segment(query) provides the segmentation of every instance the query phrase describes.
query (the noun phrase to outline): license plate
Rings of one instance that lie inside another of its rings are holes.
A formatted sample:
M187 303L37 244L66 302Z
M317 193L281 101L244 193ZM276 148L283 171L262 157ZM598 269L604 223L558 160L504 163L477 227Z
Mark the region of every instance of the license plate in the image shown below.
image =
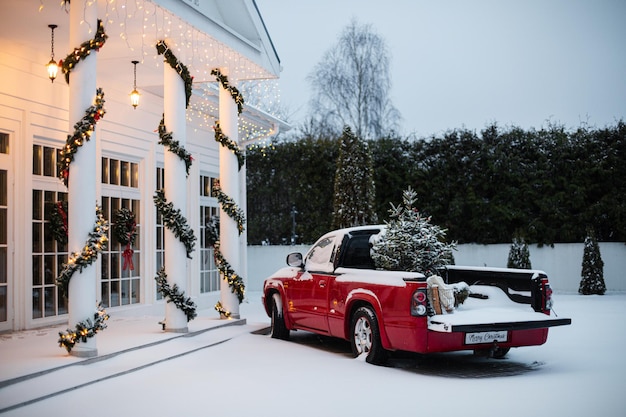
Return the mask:
M465 344L478 344L491 343L495 341L500 342L506 342L508 338L508 331L495 331L491 332L485 332L465 333Z

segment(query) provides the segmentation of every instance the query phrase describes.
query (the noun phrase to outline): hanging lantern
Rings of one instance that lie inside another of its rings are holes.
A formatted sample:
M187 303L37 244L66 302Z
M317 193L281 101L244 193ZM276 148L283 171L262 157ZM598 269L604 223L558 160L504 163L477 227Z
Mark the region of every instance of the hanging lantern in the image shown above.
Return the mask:
M130 62L134 65L134 77L133 90L130 94L131 102L131 104L135 110L138 105L139 105L139 101L140 95L137 89L136 84L136 73L137 65L140 61L134 60Z
M51 59L46 65L48 76L53 83L58 73L59 66L54 58L54 29L58 26L54 24L47 25L51 30Z

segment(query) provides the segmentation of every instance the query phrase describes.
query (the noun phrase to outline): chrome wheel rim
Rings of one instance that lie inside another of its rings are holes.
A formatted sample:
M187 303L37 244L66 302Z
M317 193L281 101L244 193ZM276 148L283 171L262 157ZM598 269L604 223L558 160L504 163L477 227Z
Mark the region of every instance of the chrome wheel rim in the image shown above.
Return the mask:
M372 346L372 331L369 320L363 317L359 317L355 323L354 332L354 341L358 354L366 353L370 351Z

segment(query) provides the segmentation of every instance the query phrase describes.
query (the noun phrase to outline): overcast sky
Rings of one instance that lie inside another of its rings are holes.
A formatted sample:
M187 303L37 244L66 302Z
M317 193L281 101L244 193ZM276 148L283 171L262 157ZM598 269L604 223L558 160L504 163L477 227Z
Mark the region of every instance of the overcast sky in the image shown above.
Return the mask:
M291 114L291 124L296 124L306 115L311 89L306 78L328 49L336 43L343 29L355 18L361 24L371 23L374 29L385 41L391 54L392 101L403 117L401 134L415 133L419 137L437 135L447 130L462 127L478 131L494 121L503 126L515 125L526 129L546 126L549 120L573 129L584 123L597 127L613 125L620 119L626 120L626 0L403 0L256 0L283 67L280 81L281 101Z

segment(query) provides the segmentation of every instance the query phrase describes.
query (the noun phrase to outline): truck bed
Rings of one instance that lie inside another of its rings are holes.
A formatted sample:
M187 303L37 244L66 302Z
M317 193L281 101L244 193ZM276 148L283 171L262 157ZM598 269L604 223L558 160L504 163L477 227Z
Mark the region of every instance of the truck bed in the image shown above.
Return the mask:
M472 285L469 290L472 295L460 305L450 314L438 314L428 318L428 330L445 333L456 332L477 332L519 330L545 328L571 324L571 319L565 318L558 318L534 311L528 304L517 303L511 300L500 287L485 285Z

